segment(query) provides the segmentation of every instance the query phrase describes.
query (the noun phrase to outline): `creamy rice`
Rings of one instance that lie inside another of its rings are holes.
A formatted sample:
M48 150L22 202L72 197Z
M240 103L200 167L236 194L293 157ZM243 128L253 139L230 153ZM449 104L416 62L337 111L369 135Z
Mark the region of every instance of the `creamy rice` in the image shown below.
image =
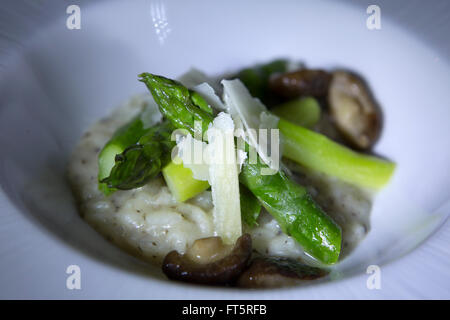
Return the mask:
M212 206L211 193L207 191L184 203L178 203L171 195L162 177L156 178L143 187L131 190L116 192L106 198L98 189L97 184L98 167L97 162L98 153L117 128L126 123L151 102L151 97L146 94L134 97L118 108L109 116L92 125L77 145L70 159L68 169L68 177L77 200L81 216L92 226L115 244L146 261L160 264L167 253L173 249L182 253L197 239L214 235L212 219ZM369 217L371 206L370 197L364 192L354 187L319 174L311 173L289 162L288 166L295 174L295 178L309 186L312 195L343 229L343 256L347 255L365 235L369 229ZM292 238L284 234L274 219L266 212L261 213L258 227L243 231L251 233L254 248L259 254L297 258L307 258L302 249Z

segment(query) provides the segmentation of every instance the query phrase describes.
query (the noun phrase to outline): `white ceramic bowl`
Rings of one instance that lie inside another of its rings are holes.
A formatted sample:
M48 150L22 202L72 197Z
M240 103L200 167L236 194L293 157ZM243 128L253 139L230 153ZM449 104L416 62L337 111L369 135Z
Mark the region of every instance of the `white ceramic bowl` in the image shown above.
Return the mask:
M191 299L358 298L449 298L449 223L444 224L450 212L450 102L448 91L450 80L449 20L450 6L446 1L434 1L434 6L413 1L377 1L381 11L381 30L369 30L366 25L368 2L362 1L147 1L77 1L81 11L81 29L69 30L66 25L68 1L5 1L0 8L0 215L0 298L134 298ZM331 281L297 288L253 291L192 286L166 281L156 268L151 268L122 252L106 241L78 217L64 173L69 154L85 129L131 95L145 90L136 75L144 71L175 77L193 66L214 75L278 57L285 57L303 61L309 66L325 68L345 67L363 75L383 109L385 122L382 136L376 147L377 152L397 162L398 168L389 186L380 192L373 207L370 233L358 249L335 269ZM81 290L69 290L66 286L66 267L77 264L81 270ZM381 289L367 289L368 265L378 265L381 271Z

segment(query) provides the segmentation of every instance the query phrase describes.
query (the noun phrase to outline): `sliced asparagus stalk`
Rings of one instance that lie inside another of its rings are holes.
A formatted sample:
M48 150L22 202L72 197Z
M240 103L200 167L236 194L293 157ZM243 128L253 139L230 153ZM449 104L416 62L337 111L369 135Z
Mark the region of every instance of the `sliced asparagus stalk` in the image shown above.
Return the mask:
M152 127L145 131L135 130L129 128L123 132L130 137L126 142L134 141L138 137L137 142L128 146L122 153L115 155L115 163L108 176L100 180L100 183L105 183L108 189L119 189L124 190L131 189L143 186L151 179L157 175L166 164L170 162L170 158L171 150L175 144L171 139L171 135L173 128L169 122L165 121ZM109 157L113 154L108 153ZM121 134L117 137L123 137ZM139 136L143 131L143 135Z
M210 184L206 181L197 180L193 178L192 172L189 168L185 168L182 164L177 164L172 161L168 165L163 168L162 173L169 189L177 201L183 202L199 194L209 188Z
M260 175L259 173L265 165L259 162L256 164L251 164L247 161L242 169L240 177L240 182L246 186L259 200L265 208L277 221L283 232L292 237L300 244L307 253L325 264L333 264L337 262L339 257L341 246L341 229L320 207L311 197L303 186L298 185L287 177L284 173L280 172L274 175Z
M287 60L279 59L265 64L258 65L251 68L247 68L242 70L237 74L237 78L241 80L248 89L250 93L253 97L259 98L264 103L271 99L270 94L270 90L268 90L269 83L269 79L272 75L287 72L289 64Z
M395 169L395 163L372 156L358 153L335 142L320 134L289 122L281 118L278 124L282 137L282 147L284 156L304 166L338 178L344 181L364 187L379 189L388 183Z
M108 177L115 164L115 159L116 155L120 154L128 147L136 144L139 140L149 129L145 128L144 122L141 120L142 113L141 113L116 131L111 139L108 141L100 152L98 159L98 164L99 170L98 174L99 188L103 193L107 195L112 193L117 189L108 187L107 184L101 181Z
M320 120L321 112L320 106L316 99L312 97L306 97L304 98L300 98L286 102L271 109L274 114L282 118L295 124L309 128L313 127L316 123Z
M252 194L248 188L241 184L240 187L240 193L241 213L242 219L245 224L250 227L258 226L257 220L260 214L261 210L261 205L256 197Z

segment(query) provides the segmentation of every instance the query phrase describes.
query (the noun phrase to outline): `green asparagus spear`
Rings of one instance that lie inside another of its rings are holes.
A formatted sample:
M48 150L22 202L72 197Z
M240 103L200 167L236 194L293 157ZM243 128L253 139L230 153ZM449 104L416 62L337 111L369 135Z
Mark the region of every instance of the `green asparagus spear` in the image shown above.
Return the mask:
M322 210L309 195L304 187L298 185L281 172L265 176L261 175L261 168L269 168L260 162L252 164L247 160L244 164L240 176L240 180L275 218L280 224L283 230L301 244L307 253L326 264L332 264L338 261L341 243L341 229ZM212 116L201 109L193 103L188 90L177 82L160 76L145 73L140 75L141 79L147 86L158 104L163 115L177 128L187 129L190 133L195 133L194 120L202 121L202 130L206 130L212 120Z
M271 92L268 89L268 82L271 75L277 73L282 73L287 71L288 67L288 60L278 59L266 64L256 66L251 68L247 68L240 71L237 76L244 84L248 89L251 95L258 98L265 103L268 98L268 94Z
M99 174L98 172L99 189L106 195L113 193L117 189L108 187L107 184L101 181L108 177L115 163L115 158L117 154L121 154L126 148L137 143L140 138L149 130L144 124L142 117L145 113L140 113L128 123L123 126L116 131L113 136L105 145L101 151L98 158Z
M384 186L390 179L395 169L395 164L389 161L372 156L358 153L339 144L329 139L325 136L292 123L281 118L278 124L280 132L282 133L283 156L288 158L314 170L336 177L344 181L364 187L374 189L378 189Z
M247 161L243 166L240 176L240 182L246 186L259 200L266 209L277 221L283 232L292 237L302 245L303 249L313 257L326 264L332 264L338 261L341 247L341 229L315 202L308 193L304 187L297 184L287 177L282 171L274 175L260 175L261 170L265 165L259 162L255 164L251 164Z
M305 127L310 128L317 124L320 119L321 113L321 109L319 104L315 98L311 97L304 97L295 99L274 107L271 110L274 114L286 120L298 125Z
M143 73L139 75L141 81L145 83L159 107L161 112L172 124L176 128L188 130L191 135L195 137L203 137L203 133L207 130L214 117L208 107L210 108L204 99L199 95L195 95L193 91L189 90L178 82L161 76L157 76L147 73ZM200 121L202 126L196 126L195 122Z
M162 173L164 177L166 183L170 191L177 201L183 202L195 196L204 191L210 187L209 183L205 181L194 179L191 169L184 167L182 163L177 165L175 162L171 161L168 165L163 168Z
M171 134L174 129L167 120L148 129L146 133L140 137L137 143L130 146L121 153L115 156L115 163L108 176L99 182L106 184L110 188L125 190L141 187L158 174L164 166L170 162L171 150L175 145L171 138Z
M257 220L260 214L261 210L261 205L256 197L252 194L248 188L241 184L240 187L240 200L242 220L250 227L258 226Z

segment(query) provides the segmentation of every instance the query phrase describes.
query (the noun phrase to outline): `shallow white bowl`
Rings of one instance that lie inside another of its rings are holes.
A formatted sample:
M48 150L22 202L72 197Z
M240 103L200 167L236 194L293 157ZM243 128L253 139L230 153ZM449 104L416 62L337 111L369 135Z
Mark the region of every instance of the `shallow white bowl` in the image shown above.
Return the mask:
M435 1L435 6L422 6L416 1L393 4L386 1L377 1L381 11L381 30L369 30L366 25L368 3L325 1L197 1L193 2L169 1L78 1L81 11L81 30L69 30L66 26L68 2L6 1L0 9L0 184L0 298L148 298L197 299L351 298L449 298L449 223L444 224L450 212L450 108L448 91L450 80L448 33L450 29L449 6L445 1ZM87 127L131 95L145 90L136 75L144 71L175 77L193 66L214 75L277 57L285 57L303 61L310 67L351 69L365 77L383 110L385 120L383 134L375 150L397 162L398 168L389 186L380 192L374 204L369 235L357 250L332 272L331 281L295 288L259 291L251 291L193 286L166 281L156 268L151 268L122 252L106 241L78 217L64 174L67 159L76 142ZM66 268L70 265L81 266L82 290L68 290ZM366 284L369 264L381 267L381 290L369 290Z

